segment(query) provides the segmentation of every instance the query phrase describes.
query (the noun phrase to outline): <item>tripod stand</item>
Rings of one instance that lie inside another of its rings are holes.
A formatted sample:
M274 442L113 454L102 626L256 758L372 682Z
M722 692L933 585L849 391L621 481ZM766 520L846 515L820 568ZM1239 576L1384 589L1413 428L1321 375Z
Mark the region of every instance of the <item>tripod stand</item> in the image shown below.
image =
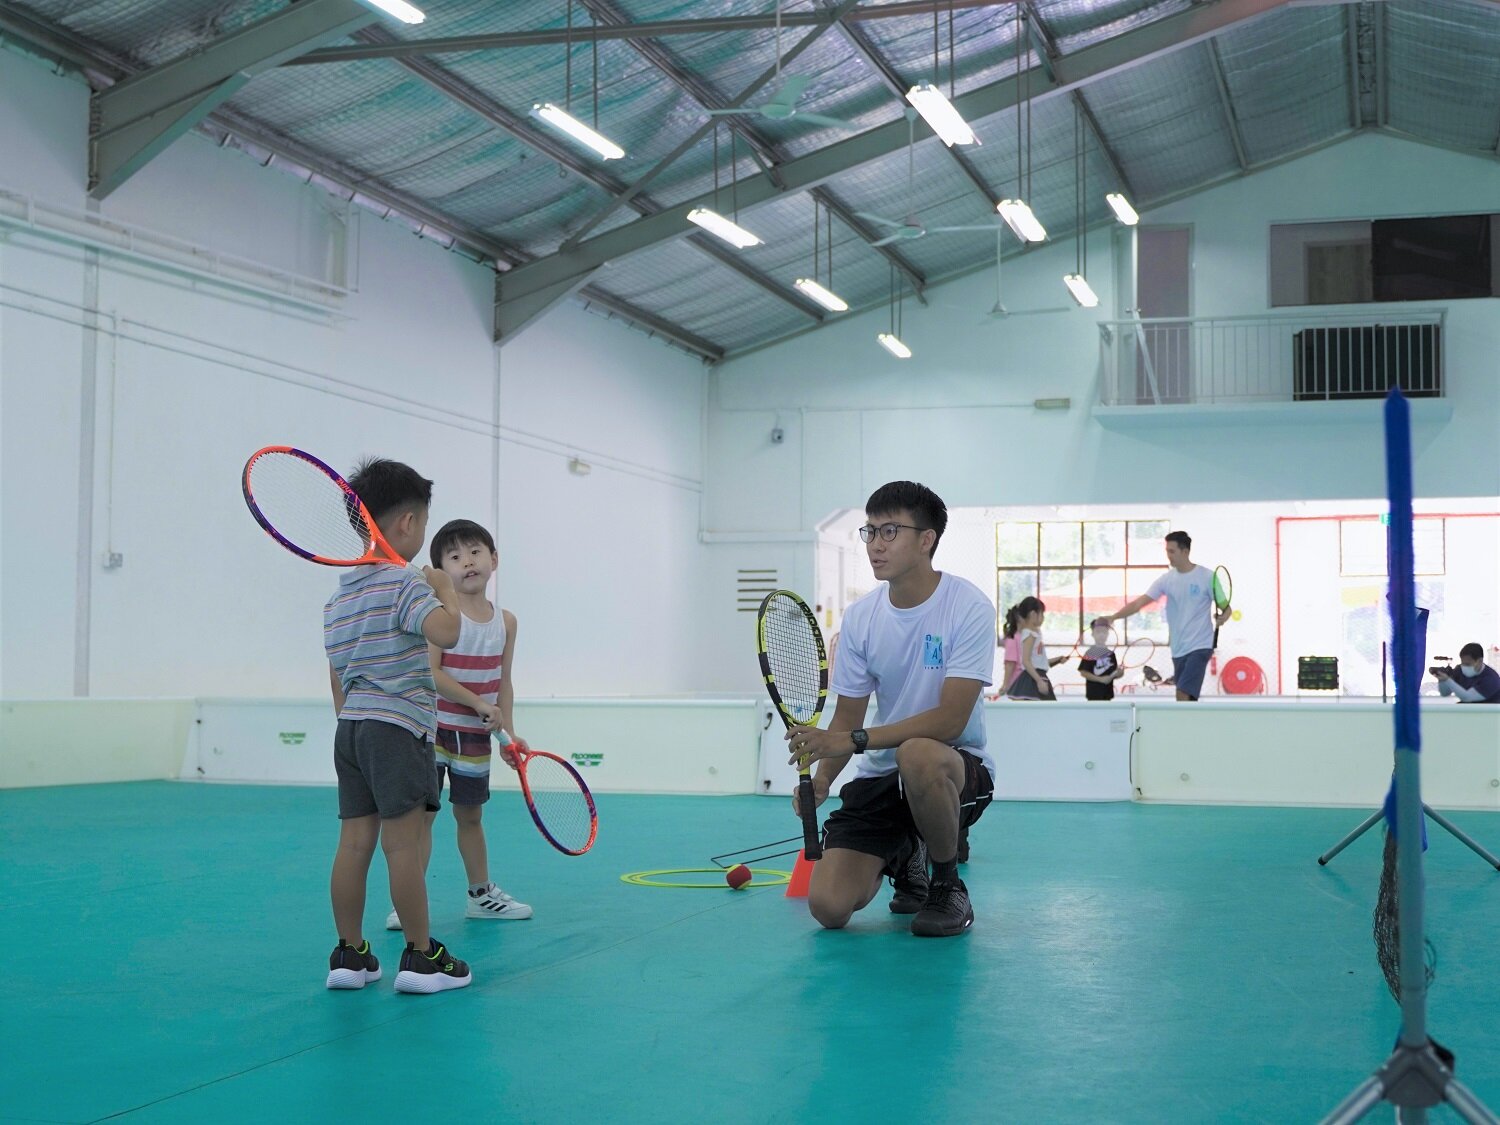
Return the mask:
M1421 808L1422 813L1498 871L1500 871L1500 860L1447 819L1423 802ZM1384 810L1377 810L1330 849L1318 857L1318 863L1325 866L1333 858L1382 819Z

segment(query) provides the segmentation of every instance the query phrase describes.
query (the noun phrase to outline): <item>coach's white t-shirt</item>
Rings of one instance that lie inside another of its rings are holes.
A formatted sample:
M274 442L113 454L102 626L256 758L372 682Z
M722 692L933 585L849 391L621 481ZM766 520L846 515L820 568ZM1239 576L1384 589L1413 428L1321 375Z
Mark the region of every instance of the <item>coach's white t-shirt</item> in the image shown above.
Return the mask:
M882 724L895 723L938 706L944 679L951 677L977 680L991 685L996 646L996 616L993 604L973 583L943 572L935 592L919 606L902 610L891 605L886 584L852 604L844 615L831 688L840 697L862 697L874 692ZM981 759L994 778L994 761L986 749L982 691L956 744ZM896 771L895 747L856 755L857 777L881 776Z
M1171 569L1153 582L1146 592L1153 600L1163 595L1167 597L1166 616L1169 628L1171 653L1175 658L1213 647L1213 625L1211 617L1212 595L1212 572L1204 566L1196 565L1187 574Z

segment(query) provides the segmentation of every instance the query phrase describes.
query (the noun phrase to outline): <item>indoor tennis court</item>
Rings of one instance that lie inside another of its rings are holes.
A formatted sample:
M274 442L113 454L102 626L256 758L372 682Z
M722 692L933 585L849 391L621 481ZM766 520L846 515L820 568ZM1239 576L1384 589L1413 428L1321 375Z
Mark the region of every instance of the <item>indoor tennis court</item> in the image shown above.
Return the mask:
M0 1122L245 1121L1214 1122L1496 1120L1500 1075L1500 691L1499 255L1500 7L1492 0L557 0L501 5L465 0L0 0L0 903L15 938L0 1016Z

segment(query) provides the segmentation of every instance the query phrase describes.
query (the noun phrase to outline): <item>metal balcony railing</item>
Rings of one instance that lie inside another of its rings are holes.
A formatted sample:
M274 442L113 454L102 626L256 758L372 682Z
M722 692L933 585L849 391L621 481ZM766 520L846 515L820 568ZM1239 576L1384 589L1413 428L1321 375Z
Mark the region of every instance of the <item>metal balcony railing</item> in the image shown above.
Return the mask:
M1393 385L1418 398L1443 396L1442 346L1446 309L1396 313L1310 316L1295 313L1249 317L1117 320L1100 323L1102 356L1100 403L1107 406L1147 406L1175 404L1318 401L1383 397Z

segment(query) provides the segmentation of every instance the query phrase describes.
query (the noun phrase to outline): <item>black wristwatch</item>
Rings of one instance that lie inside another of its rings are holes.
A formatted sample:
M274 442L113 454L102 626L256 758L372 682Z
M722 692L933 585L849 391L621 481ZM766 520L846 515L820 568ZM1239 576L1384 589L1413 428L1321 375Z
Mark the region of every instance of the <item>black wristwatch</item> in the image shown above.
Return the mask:
M854 754L864 754L868 746L868 734L865 729L861 728L850 731L850 736L854 746Z

